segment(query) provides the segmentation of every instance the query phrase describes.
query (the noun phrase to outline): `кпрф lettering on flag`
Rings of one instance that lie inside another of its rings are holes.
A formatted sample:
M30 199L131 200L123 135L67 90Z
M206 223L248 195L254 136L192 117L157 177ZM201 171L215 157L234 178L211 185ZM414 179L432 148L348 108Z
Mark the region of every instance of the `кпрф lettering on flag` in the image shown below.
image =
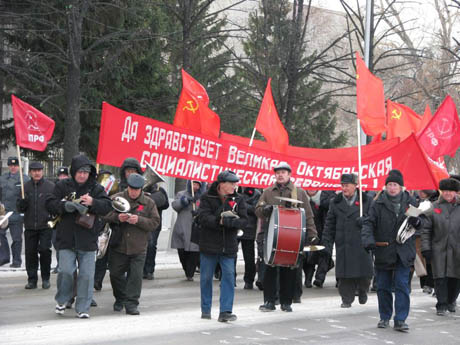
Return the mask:
M384 91L383 84L381 80L373 75L367 68L365 63L361 58L358 52L356 52L356 73L357 111L357 115L363 130L368 136L375 136L385 131L386 126L385 125L386 119L385 114Z
M420 145L431 159L435 160L439 157L445 155L449 155L452 157L455 155L456 151L460 145L460 124L455 103L448 94L439 107L429 123L426 126L418 135L418 141Z
M285 153L289 144L288 134L280 119L273 99L271 87L271 77L268 81L264 96L255 126L255 129L262 134L274 152Z
M209 103L209 98L205 88L186 72L182 69L182 79L183 85L176 112L173 124L175 126L192 130L202 134L209 135L215 137L219 137L220 131L220 117L208 107Z
M47 145L53 134L56 122L29 104L12 95L12 103L16 140L18 147L26 148L38 151L43 151L46 149Z

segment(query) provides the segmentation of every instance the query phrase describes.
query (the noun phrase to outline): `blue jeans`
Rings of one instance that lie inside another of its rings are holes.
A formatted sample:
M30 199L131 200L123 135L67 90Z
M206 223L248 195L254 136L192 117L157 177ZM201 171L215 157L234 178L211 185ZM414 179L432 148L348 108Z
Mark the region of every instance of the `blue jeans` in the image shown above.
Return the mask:
M75 307L76 312L79 313L83 312L88 313L93 296L95 264L96 251L85 251L65 249L61 249L59 252L59 271L57 281L57 292L55 296L55 299L58 304L65 304L73 297L74 273L76 270L78 261L77 293Z
M22 264L22 260L21 255L23 238L22 240L23 230L23 222L22 221L18 222L10 222L9 225L10 234L12 239L11 249L12 259L12 263L19 266ZM8 263L10 260L10 250L7 239L6 234L6 229L2 229L4 230L0 230L0 263Z
M201 301L201 309L202 313L210 313L212 305L212 298L213 280L215 268L218 262L220 264L222 271L222 275L220 287L220 312L232 312L234 296L235 272L235 257L220 255L213 255L200 253L200 279Z
M393 313L393 304L392 283L394 278L395 297L394 306L395 311L394 321L405 321L408 315L410 307L409 277L410 273L410 267L404 267L398 258L395 269L391 270L386 270L376 269L377 287L377 291L379 310L381 320L390 320Z

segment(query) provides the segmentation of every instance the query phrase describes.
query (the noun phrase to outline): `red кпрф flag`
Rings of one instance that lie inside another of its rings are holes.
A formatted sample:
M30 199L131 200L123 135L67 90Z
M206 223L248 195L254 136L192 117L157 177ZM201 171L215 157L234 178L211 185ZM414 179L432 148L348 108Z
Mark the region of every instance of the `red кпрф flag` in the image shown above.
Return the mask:
M55 126L55 121L50 118L32 106L22 101L18 98L12 95L12 104L16 139L17 145L23 148L27 148L38 151L43 151L46 149L48 142L52 137Z
M457 149L460 145L460 124L455 103L449 95L447 95L443 102L439 107L431 120L418 136L418 140L420 145L431 159L435 160L439 157L445 155L449 155L453 157Z
M385 131L385 113L384 90L382 81L370 72L361 58L358 52L356 52L356 61L357 71L356 81L357 103L357 115L363 130L368 136L375 136Z
M406 138L412 133L417 133L419 129L422 118L410 108L402 104L397 103L387 99L387 128L386 132L387 134L386 138L389 139L396 137L400 137L402 141Z
M204 87L182 69L182 74L183 88L179 100L173 124L175 126L192 130L209 136L219 137L220 129L220 117L208 107L209 102L209 98Z
M288 134L279 118L273 99L271 87L271 78L269 78L268 82L261 106L255 126L256 130L262 134L267 141L267 142L271 147L273 151L280 153L285 153L288 147L289 141Z
M432 117L431 109L430 108L428 104L427 104L425 108L424 114L421 121L420 126L418 129L418 133L419 133L427 126L430 121Z

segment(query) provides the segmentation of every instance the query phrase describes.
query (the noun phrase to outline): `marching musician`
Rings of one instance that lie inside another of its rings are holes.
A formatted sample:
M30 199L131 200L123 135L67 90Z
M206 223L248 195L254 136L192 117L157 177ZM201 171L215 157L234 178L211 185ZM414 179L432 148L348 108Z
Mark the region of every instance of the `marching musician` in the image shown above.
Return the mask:
M460 288L460 252L457 250L460 242L460 213L459 198L457 194L460 189L459 182L452 178L440 180L439 187L441 194L440 199L433 204L434 210L424 218L421 234L421 249L426 261L431 263L437 301L436 308L438 316L446 316L448 311L455 314L456 308L456 300L459 294Z
M77 155L72 158L70 170L71 178L58 181L52 194L46 202L47 209L53 214L60 215L61 219L57 224L57 244L59 252L59 269L57 283L57 292L55 298L57 303L55 312L61 315L65 313L66 303L73 297L73 289L74 273L78 265L79 271L77 281L77 294L75 308L79 318L89 318L89 310L93 295L94 276L98 234L96 228L96 215L105 215L112 209L111 201L100 184L96 180L96 169L85 155Z
M376 273L378 302L380 318L377 328L389 328L389 321L393 314L393 301L392 286L394 281L395 296L394 303L394 329L398 331L408 331L409 327L405 321L409 313L410 303L409 274L414 262L416 252L415 247L415 235L401 244L395 241L399 230L406 217L405 212L409 205L416 205L416 201L404 188L404 182L402 173L395 169L390 171L385 181L385 188L370 207L368 216L363 219L362 236L362 245L368 252L373 251L375 259L374 264ZM422 225L419 217L409 217L408 223L416 229Z
M362 218L360 218L360 208L362 205L363 216L367 215L372 200L363 193L360 200L358 187L358 177L354 174L342 174L340 181L342 192L336 195L330 204L329 210L326 218L324 231L322 235L321 244L325 245L325 252L331 257L334 243L336 248L336 266L335 271L338 282L338 288L342 301L341 308L350 308L355 298L355 291L359 292L359 304L365 304L368 298L367 294L373 274L373 267L371 254L365 250L361 245L361 234Z
M125 213L113 211L107 215L104 219L110 223L118 225L118 229L121 233L121 237L119 243L111 248L109 256L109 263L110 279L115 299L113 309L118 312L125 308L126 314L131 315L139 315L138 305L141 292L143 271L149 237L149 233L158 226L160 219L155 203L142 189L144 185L145 181L144 177L136 173L131 173L127 180L127 189L114 195L114 199L117 197L121 197L129 201L130 211Z
M256 214L262 221L262 231L268 231L268 225L273 209L273 205L280 205L286 207L291 207L290 203L276 199L276 197L284 197L298 200L303 202L300 206L304 208L306 217L307 243L313 244L317 244L319 241L313 218L313 213L309 203L307 195L305 191L299 187L296 187L290 180L292 170L289 164L285 162L281 162L274 170L276 181L274 185L265 189L256 207ZM279 293L281 307L281 311L292 312L291 306L293 298L296 278L296 269L302 269L295 267L279 267L279 280L280 284ZM262 311L273 311L276 309L275 304L277 285L277 267L267 265L264 277L263 285L264 289L264 304L258 308Z

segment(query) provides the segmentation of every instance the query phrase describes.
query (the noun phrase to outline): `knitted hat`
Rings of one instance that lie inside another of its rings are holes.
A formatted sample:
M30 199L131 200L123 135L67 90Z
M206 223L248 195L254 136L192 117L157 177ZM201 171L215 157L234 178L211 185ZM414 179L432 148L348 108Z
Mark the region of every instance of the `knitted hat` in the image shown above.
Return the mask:
M460 184L456 179L450 178L446 178L448 179L444 179L439 182L439 189L442 191L453 191L458 192L460 189Z
M386 185L390 182L394 182L400 185L400 186L404 186L404 182L402 173L398 170L396 169L394 169L390 171L388 176L385 181L385 185Z

